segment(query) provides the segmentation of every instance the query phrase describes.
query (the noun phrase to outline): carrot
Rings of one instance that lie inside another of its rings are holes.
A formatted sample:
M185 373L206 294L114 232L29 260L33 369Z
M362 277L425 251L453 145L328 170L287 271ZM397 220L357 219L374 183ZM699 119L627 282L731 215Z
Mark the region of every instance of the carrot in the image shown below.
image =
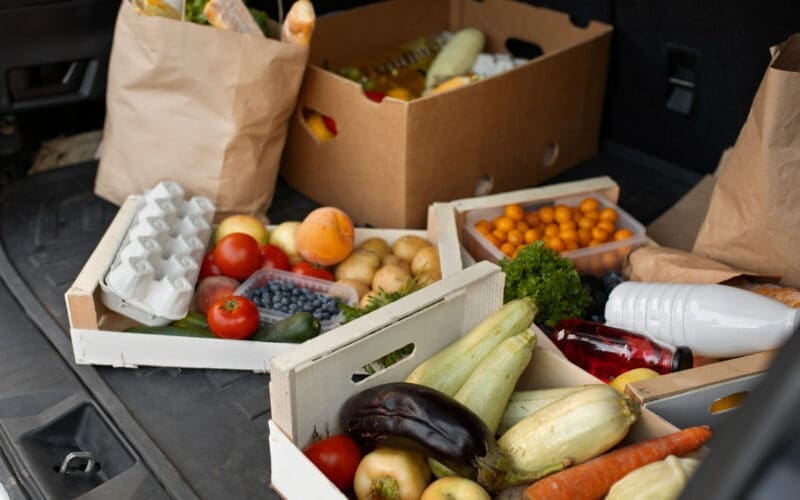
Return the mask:
M707 425L688 428L674 433L617 449L578 465L566 469L535 482L524 491L524 497L528 500L555 499L575 500L582 499L602 499L614 483L633 470L656 461L665 459L669 455L680 456L696 450L711 438L712 432Z

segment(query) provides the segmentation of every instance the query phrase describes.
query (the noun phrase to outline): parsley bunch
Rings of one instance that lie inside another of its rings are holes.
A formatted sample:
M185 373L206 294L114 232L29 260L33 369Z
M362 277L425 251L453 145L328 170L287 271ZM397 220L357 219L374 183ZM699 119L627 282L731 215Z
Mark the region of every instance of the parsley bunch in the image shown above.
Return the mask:
M536 321L550 327L554 326L561 319L582 317L591 301L591 295L581 282L580 277L571 260L544 246L543 241L538 241L519 250L515 260L502 259L499 264L505 274L504 303L525 296L533 298L538 310Z

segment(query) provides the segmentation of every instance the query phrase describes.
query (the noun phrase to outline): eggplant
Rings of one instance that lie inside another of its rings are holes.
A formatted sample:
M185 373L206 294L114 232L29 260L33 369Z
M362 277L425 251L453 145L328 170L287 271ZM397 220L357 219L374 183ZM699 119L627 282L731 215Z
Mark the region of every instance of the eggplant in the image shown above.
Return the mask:
M497 453L494 437L486 425L473 411L441 391L418 384L403 382L394 382L373 387L356 394L347 400L340 414L340 421L346 433L367 447L386 446L403 447L417 450L441 462L460 475L474 478L480 460L488 460Z

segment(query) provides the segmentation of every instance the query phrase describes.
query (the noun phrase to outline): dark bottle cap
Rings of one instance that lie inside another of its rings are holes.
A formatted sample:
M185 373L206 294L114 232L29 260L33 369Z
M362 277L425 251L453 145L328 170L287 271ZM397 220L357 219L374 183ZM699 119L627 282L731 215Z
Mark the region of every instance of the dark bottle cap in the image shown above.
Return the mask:
M673 355L671 368L672 372L688 369L693 367L693 354L691 349L686 346L678 346Z

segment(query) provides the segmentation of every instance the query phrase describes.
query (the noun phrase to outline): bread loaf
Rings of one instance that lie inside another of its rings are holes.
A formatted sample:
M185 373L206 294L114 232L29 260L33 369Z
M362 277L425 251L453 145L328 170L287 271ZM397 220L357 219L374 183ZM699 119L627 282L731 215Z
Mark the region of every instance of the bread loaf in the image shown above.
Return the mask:
M750 282L750 283L739 285L740 287L759 294L770 297L794 308L800 308L800 291L794 288L781 286L768 283L756 283Z
M206 5L203 12L211 25L217 28L248 34L260 36L264 36L262 31L245 5L241 0L210 0Z
M181 13L164 0L133 0L132 4L137 12L143 15L164 17L174 19L181 19Z
M313 6L310 0L297 0L291 7L281 28L281 40L290 43L306 47L310 46L311 39L315 24L315 14Z

